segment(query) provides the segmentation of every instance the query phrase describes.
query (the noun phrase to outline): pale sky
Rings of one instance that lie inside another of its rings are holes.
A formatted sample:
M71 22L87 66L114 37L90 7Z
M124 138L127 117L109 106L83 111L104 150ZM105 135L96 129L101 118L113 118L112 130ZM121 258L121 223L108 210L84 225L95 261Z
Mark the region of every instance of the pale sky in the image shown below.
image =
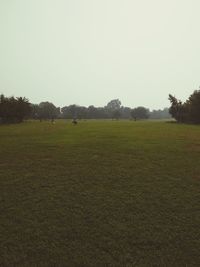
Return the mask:
M184 101L200 84L200 0L195 0L0 0L0 92L8 96L25 96L33 103L38 103L42 101L50 101L59 106L73 104L103 106L111 99L119 98L124 106L135 107L141 105L151 108L162 108L169 105L168 94L171 93Z

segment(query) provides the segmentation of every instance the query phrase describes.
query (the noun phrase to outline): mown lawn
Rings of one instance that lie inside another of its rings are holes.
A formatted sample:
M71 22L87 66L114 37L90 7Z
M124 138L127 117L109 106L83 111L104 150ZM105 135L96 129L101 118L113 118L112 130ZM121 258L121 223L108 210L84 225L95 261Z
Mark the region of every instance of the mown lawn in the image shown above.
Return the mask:
M64 266L172 266L200 266L200 126L178 125L174 123L158 122L110 121L82 121L76 126L72 126L70 121L59 121L54 125L48 122L27 122L20 125L0 126L0 266Z

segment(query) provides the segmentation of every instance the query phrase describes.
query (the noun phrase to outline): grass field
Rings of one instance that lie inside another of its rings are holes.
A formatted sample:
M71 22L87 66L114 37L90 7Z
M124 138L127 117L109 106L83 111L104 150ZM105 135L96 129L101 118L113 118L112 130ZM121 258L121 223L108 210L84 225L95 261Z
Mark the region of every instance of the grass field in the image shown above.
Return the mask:
M27 122L20 125L0 126L0 267L13 266L123 266L200 266L200 126L178 125L174 123L158 122L106 121L82 121L75 127L70 122L58 121L54 126L48 122Z

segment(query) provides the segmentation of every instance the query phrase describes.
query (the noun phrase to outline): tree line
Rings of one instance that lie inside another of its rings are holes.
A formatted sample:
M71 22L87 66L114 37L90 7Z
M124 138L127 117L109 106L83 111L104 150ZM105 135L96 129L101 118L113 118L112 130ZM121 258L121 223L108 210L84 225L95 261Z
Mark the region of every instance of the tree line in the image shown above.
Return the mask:
M132 119L136 120L141 119L164 119L171 118L168 108L161 110L155 110L151 111L147 108L141 106L133 108L122 106L120 99L114 99L108 102L106 106L102 107L96 107L92 105L86 107L73 104L74 105L65 106L61 108L56 106L52 103L47 101L39 104L33 104L28 101L28 99L20 97L6 97L2 94L0 97L0 123L16 123L21 122L26 119L37 119L41 121L43 120L66 119L127 119Z
M169 109L165 108L161 110L155 110L151 111L147 108L141 106L134 108L126 107L122 106L120 99L114 99L107 103L107 105L103 107L96 107L92 105L87 107L73 104L74 105L65 106L61 108L56 106L50 102L42 102L39 104L31 104L26 97L7 97L2 94L0 97L0 123L19 123L26 119L37 119L42 120L62 118L65 119L126 119L132 119L136 120L141 119L168 119L172 117L179 123L189 123L200 124L200 90L195 90L184 103L183 102L170 94L169 98L171 105Z
M141 119L156 119L171 118L168 108L161 110L155 110L151 111L147 108L141 106L132 109L129 107L125 107L121 105L121 101L118 99L114 99L108 102L106 106L102 107L96 107L92 105L86 107L73 104L74 105L65 106L60 109L55 107L52 103L47 102L43 102L38 105L32 105L32 118L39 119L41 120L46 118L47 119L57 118L68 119L127 119L132 119L136 120Z

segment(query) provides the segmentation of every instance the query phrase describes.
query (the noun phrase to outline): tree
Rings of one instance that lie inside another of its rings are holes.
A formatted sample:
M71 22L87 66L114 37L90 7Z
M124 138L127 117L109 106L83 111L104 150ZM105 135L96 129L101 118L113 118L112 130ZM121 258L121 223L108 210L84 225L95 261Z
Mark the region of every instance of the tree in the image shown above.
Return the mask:
M23 121L29 115L31 111L30 103L29 103L28 99L27 99L23 97L16 97L18 98L12 97L6 97L3 95L1 95L0 98L0 114L1 122L4 123L19 123Z
M109 102L108 103L106 107L108 109L113 111L118 110L120 109L121 105L121 101L118 99L114 99Z
M170 106L169 112L172 116L174 118L178 121L176 122L184 122L186 119L186 108L181 101L176 99L176 97L171 95L170 93L169 95L169 99L171 103L171 108Z
M92 105L90 105L87 109L87 118L92 119L97 118L98 111L97 108Z
M200 90L195 90L190 96L188 100L186 101L185 106L187 106L188 114L188 118L189 122L195 123L196 124L200 124Z
M42 102L39 104L38 113L38 117L40 120L45 119L53 119L57 118L60 114L60 108L57 108L54 104L47 101L48 102Z
M195 90L190 96L186 102L184 103L182 103L182 102L171 95L169 95L169 99L171 103L171 107L170 107L169 111L173 118L175 118L176 121L182 123L191 123L200 124L200 90Z
M136 108L135 108L131 110L131 114L132 118L136 119L134 120L141 119L148 119L149 117L149 110L146 108L141 106Z
M106 112L107 112L108 116L109 117L113 119L114 118L118 118L120 117L120 113L121 101L118 99L114 99L109 102L108 103L105 108Z
M16 116L18 120L18 122L22 122L24 118L28 116L29 115L31 111L31 107L29 102L28 99L20 97L17 97L16 106Z
M73 105L66 106L61 109L63 117L64 118L69 119L73 119L86 117L86 109L87 108L83 107L73 104Z

